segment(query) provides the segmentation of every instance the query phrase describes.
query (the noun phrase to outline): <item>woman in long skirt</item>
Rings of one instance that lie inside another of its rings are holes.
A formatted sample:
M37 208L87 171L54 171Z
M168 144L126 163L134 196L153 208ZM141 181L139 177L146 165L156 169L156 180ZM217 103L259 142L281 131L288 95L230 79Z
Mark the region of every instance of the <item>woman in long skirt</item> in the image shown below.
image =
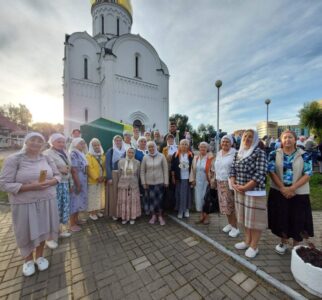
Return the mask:
M119 176L118 185L117 215L117 217L122 219L122 224L126 224L129 220L132 226L135 222L135 221L141 214L140 193L139 188L140 166L140 162L134 159L135 151L134 147L127 150L126 158L121 159L118 163Z

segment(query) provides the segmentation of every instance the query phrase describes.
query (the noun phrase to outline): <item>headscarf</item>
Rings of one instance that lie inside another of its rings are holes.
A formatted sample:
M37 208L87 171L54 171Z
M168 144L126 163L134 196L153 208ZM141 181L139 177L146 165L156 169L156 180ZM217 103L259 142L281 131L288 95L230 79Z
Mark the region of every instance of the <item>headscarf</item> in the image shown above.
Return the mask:
M63 134L59 133L55 133L51 135L48 142L52 148L64 157L65 161L66 160L68 159L66 154L64 150L61 150L54 148L53 143L59 139L64 139L65 143L66 142L66 138Z
M26 151L26 142L30 139L34 137L39 137L45 144L45 139L43 135L37 132L30 132L25 136L23 144L23 147L20 152L23 153L27 152Z
M100 139L94 138L90 141L89 146L89 153L94 156L98 157L102 155L104 152L103 147L102 149L101 142L98 140ZM96 153L98 152L95 152L93 145L94 142L98 142L100 145L100 152Z
M152 155L148 149L148 155L152 157L156 157L159 153L157 149L157 146L155 142L153 141L149 141L147 144L147 148L149 148L149 145L153 145L154 147L154 152Z
M246 158L252 154L254 150L258 145L259 143L259 139L258 134L255 130L251 129L248 129L243 133L242 140L239 151L237 156L239 160L245 159ZM245 149L245 146L243 141L244 137L248 132L252 132L253 134L253 139L252 144L249 149Z
M123 139L122 138L120 135L115 135L113 139L113 152L112 161L113 165L119 161L124 155L126 152L126 151ZM122 140L122 144L121 149L118 148L115 142L115 141L118 137L119 138Z
M167 139L168 155L172 155L171 156L178 151L178 146L176 144L174 136L172 134L168 134L166 139ZM173 139L173 143L171 146L168 142L168 139L171 138Z
M86 144L83 138L77 137L79 138L74 138L71 143L69 150L69 153L73 152L73 151L78 153L83 160L85 161L85 165L88 165L87 160L85 154L87 151L87 149L84 150L84 153L83 151L79 151L76 147L79 143L84 142L85 144L86 146Z
M233 137L230 135L224 135L221 140L225 139L229 141L231 145L232 146L234 142Z
M127 149L126 154L124 170L124 175L127 176L128 174L127 172L128 170L132 172L130 173L133 174L134 164L135 163L133 163L135 159L133 155L133 157L131 160L128 156L128 152L129 150L133 150L135 153L135 149L131 147L132 148Z
M137 149L135 150L142 151L140 152L144 153L144 155L148 154L148 152L147 147L145 150L141 150L139 147L139 143L141 140L145 140L147 141L146 137L142 136L140 136L137 141Z

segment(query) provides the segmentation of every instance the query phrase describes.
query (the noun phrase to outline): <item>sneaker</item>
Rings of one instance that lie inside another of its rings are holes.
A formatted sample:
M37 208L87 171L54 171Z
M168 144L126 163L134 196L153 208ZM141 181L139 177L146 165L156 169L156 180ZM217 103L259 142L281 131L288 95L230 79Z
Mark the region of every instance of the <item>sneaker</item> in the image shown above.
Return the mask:
M186 218L189 218L190 217L189 210L187 209L184 214L185 219Z
M75 226L71 226L70 230L73 232L77 232L81 231L81 227L77 225L73 225Z
M135 220L130 220L130 225L134 225L135 224Z
M117 221L118 219L118 218L113 216L113 218L112 216L113 221Z
M228 235L233 238L237 237L240 233L239 229L237 228L231 227L233 228L229 231Z
M164 226L165 225L165 221L161 215L159 218L159 222L161 226Z
M101 218L105 216L104 215L102 212L98 212L97 215L100 219Z
M124 220L122 222L123 225L127 224L127 222L128 221Z
M33 260L31 260L29 261L24 263L23 266L23 275L27 277L28 277L34 274L35 272L35 265Z
M177 218L182 219L183 217L183 213L178 213Z
M233 227L229 224L225 226L222 230L223 232L227 233L231 231Z
M58 243L56 241L52 240L50 241L46 241L46 244L48 248L52 249L56 249L58 247Z
M281 243L279 244L275 247L275 252L276 252L281 255L284 255L288 248L286 244Z
M156 220L156 215L153 215L150 220L149 223L150 224L152 225L155 224Z
M254 250L253 248L249 247L245 252L245 256L249 258L255 258L259 251L258 248Z
M67 231L63 231L65 232L61 232L59 236L62 238L67 238L71 236L71 233Z
M247 249L249 247L244 241L242 242L236 243L234 246L236 249L241 250Z
M37 262L35 262L37 266L39 271L43 271L47 269L48 269L49 265L49 264L48 260L43 257L39 257L36 261Z
M95 221L98 220L98 216L94 214L90 214L89 216L91 220Z

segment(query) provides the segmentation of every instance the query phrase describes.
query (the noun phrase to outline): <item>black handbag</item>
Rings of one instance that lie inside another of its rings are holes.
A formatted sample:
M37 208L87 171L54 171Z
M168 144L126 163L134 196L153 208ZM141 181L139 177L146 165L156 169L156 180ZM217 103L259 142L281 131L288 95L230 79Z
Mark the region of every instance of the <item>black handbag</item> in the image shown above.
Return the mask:
M216 189L212 189L209 187L208 187L205 195L204 198L203 212L207 214L214 213L218 213L219 211L219 204L217 191Z

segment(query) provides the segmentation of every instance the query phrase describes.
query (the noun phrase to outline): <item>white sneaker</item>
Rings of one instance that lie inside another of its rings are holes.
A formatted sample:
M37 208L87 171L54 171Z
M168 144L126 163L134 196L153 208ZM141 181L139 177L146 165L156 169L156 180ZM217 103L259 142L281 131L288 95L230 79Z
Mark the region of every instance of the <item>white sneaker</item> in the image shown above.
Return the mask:
M48 248L52 249L52 250L57 248L58 247L58 243L56 241L52 240L50 241L46 241L46 244Z
M247 249L249 247L244 241L242 242L236 243L234 246L236 249L241 250Z
M237 237L240 233L239 229L232 227L232 228L228 234L229 236L233 238Z
M123 221L122 222L123 225L127 224L127 221L125 220Z
M102 212L98 212L97 215L100 219L101 218L105 216L104 215Z
M27 277L28 277L34 274L35 272L35 265L33 260L31 260L29 261L24 263L23 266L23 275Z
M71 236L71 233L67 231L63 231L65 232L61 232L59 236L62 238L67 238Z
M90 214L89 216L91 220L92 219L94 221L98 220L98 216L94 214Z
M225 226L222 230L223 232L227 233L231 231L233 227L232 228L231 224L229 224Z
M112 216L113 221L117 221L118 219L118 218L113 216L113 218Z
M177 218L182 219L183 217L183 213L178 213Z
M279 244L275 247L275 252L276 252L281 255L284 255L288 248L286 244L281 243Z
M185 219L186 218L189 218L190 217L189 210L187 209L184 214Z
M36 261L36 265L37 265L39 271L43 271L47 269L48 269L49 265L49 264L48 260L43 257L39 257Z
M245 256L249 258L255 258L259 251L258 248L254 250L253 248L249 247L245 252Z
M135 220L130 220L130 225L134 225L135 224Z

